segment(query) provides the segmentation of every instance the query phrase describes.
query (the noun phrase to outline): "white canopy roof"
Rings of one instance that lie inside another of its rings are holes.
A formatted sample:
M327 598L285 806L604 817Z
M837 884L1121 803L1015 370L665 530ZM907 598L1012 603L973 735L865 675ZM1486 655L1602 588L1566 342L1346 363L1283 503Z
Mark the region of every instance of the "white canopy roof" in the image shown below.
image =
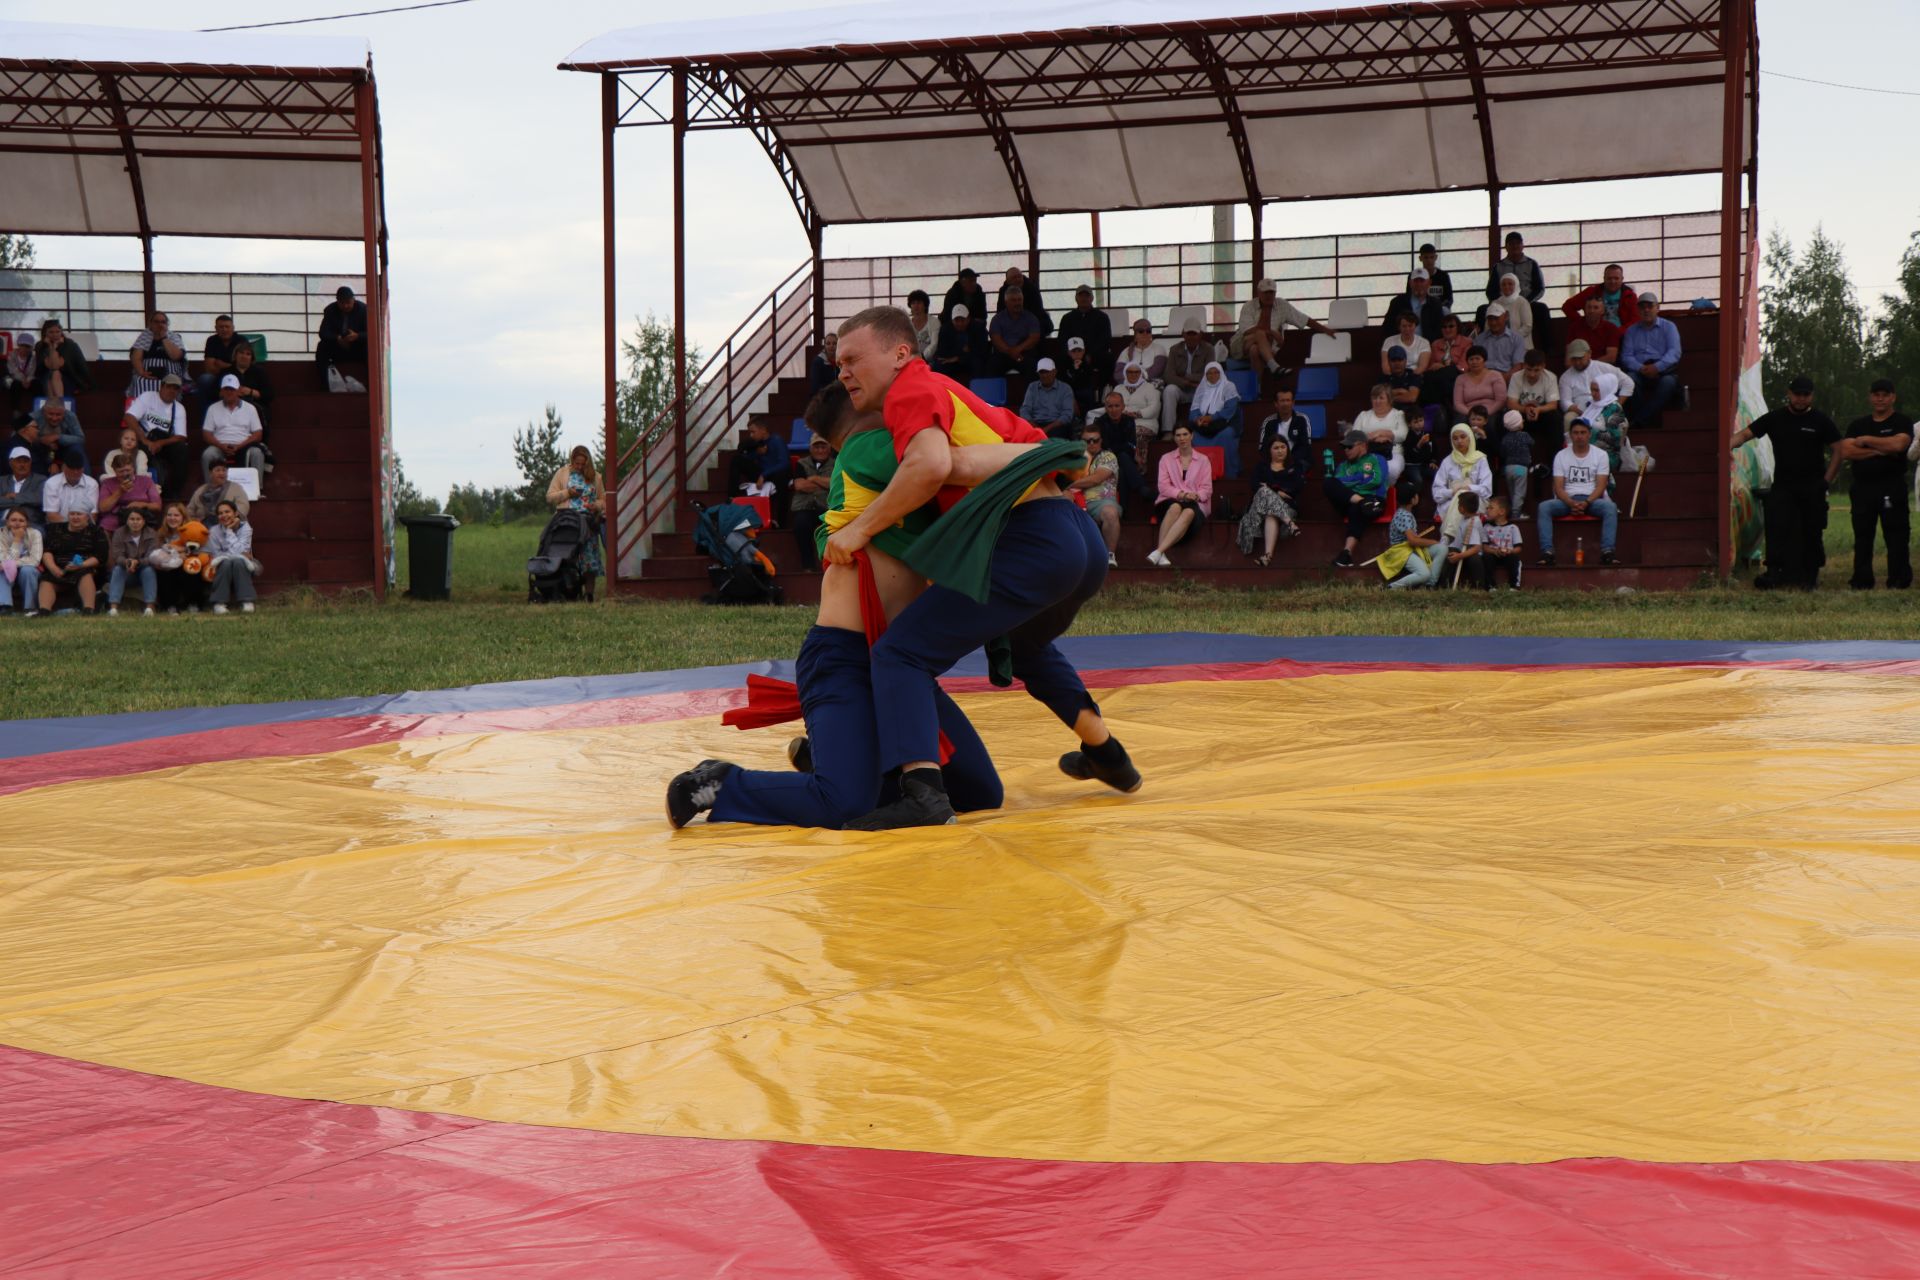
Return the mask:
M372 81L370 53L364 40L241 33L208 34L0 21L0 154L5 154L5 180L0 182L0 229L45 234L197 235L359 240L364 232L359 165L363 124L371 137L376 118L361 119L356 90Z
M1086 211L1383 194L1715 171L1722 167L1723 0L1466 0L1329 8L1324 0L1213 0L1184 10L1160 0L1037 0L1016 10L870 4L759 18L661 23L614 32L582 45L561 65L569 70L630 72L623 124L666 122L667 70L686 70L692 128L753 127L807 214L829 223ZM1757 57L1744 68L1751 94Z

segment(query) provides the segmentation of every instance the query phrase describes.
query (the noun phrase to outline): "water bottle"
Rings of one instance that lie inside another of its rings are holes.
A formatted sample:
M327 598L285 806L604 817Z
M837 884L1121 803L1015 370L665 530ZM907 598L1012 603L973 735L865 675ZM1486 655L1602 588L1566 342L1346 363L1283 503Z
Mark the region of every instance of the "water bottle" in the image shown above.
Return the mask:
M1576 542L1576 548L1574 558L1575 565L1584 565L1585 561L1584 552L1584 537L1577 537Z

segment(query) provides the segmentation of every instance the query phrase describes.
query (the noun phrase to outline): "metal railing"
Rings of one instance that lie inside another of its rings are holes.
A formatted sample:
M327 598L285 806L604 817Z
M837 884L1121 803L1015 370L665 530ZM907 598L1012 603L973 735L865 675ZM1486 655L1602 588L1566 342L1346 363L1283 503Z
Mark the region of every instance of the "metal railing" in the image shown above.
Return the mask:
M231 315L239 331L264 335L270 359L312 352L321 315L343 283L364 296L364 277L356 275L246 273L160 273L155 276L157 304L167 313L171 331L187 340L190 356L198 357L198 341L211 334L216 316ZM101 359L123 359L146 324L142 275L137 271L38 269L0 271L0 328L10 334L31 333L37 338L42 321L57 318L69 335L96 343Z
M803 374L813 331L812 272L804 262L772 289L715 352L695 377L686 415L686 488L704 488L703 477L724 447L736 437L747 415L761 411L781 378ZM616 511L615 565L619 577L639 577L652 534L675 527L679 494L675 481L681 441L673 427L678 401L674 398L620 459Z
M1116 331L1143 314L1161 328L1173 312L1206 307L1216 328L1232 324L1253 283L1252 241L1042 250L1038 282L1054 317L1073 305L1074 288L1085 282L1095 288L1096 303L1114 314ZM1264 273L1277 282L1279 295L1322 321L1334 299L1364 298L1373 321L1383 321L1386 307L1404 289L1421 243L1433 242L1451 276L1458 308L1469 313L1483 303L1488 271L1486 227L1271 239L1264 240ZM1548 297L1553 303L1599 279L1606 265L1620 262L1629 282L1675 303L1719 294L1719 214L1710 212L1516 226L1548 280ZM962 266L974 266L991 297L1008 265L1027 268L1026 249L998 252L827 260L824 264L824 314L831 325L872 304L903 305L910 290L925 289L937 307Z

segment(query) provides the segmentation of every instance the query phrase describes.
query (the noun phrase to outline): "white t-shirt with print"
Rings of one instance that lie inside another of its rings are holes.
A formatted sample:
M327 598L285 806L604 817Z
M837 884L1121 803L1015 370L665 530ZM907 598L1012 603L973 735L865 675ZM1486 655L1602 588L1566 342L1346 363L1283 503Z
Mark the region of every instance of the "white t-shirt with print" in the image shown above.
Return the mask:
M1564 486L1569 498L1589 497L1595 491L1600 478L1610 473L1608 456L1605 451L1590 445L1585 457L1578 457L1571 447L1564 448L1556 455L1552 469L1553 476L1566 482Z
M126 409L126 415L134 419L143 438L165 433L184 438L187 434L188 413L177 397L170 406L156 391L145 391Z

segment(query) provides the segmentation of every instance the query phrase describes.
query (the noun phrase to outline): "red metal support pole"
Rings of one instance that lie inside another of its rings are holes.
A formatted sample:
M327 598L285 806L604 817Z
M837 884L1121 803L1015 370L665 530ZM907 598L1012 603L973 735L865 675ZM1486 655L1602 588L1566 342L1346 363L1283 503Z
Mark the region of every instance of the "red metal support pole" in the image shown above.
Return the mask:
M616 252L614 139L618 116L618 73L603 73L601 85L602 144L603 296L604 419L603 424L605 461L603 480L606 538L608 549L608 599L613 598L620 579L619 552L619 481L620 453L618 402L618 341L616 307Z
M1719 576L1724 580L1732 570L1731 510L1732 452L1726 447L1737 411L1743 313L1741 292L1742 246L1741 174L1745 166L1744 146L1746 67L1752 0L1735 0L1723 7L1721 41L1725 56L1720 240L1718 436L1713 455L1716 460L1716 561Z
M1252 255L1251 262L1252 280L1256 282L1265 277L1264 234L1263 203L1256 201L1250 205L1251 215Z
M687 412L688 388L686 384L685 221L685 192L684 146L688 121L687 70L682 65L673 69L672 134L673 264L675 439L674 499L676 506L687 495Z
M815 345L822 345L827 328L825 312L824 249L824 223L815 218L811 220L806 228L810 243L811 261L811 302L812 316L810 329Z
M1025 219L1028 233L1028 257L1027 276L1037 290L1040 286L1040 266L1041 258L1039 240L1039 214L1035 212L1028 214Z
M368 330L366 336L373 537L372 578L375 600L384 602L387 586L385 447L386 443L387 391L385 383L385 354L387 339L386 289L379 258L379 221L381 177L376 158L376 105L374 85L369 77L355 87L355 113L360 145L364 264Z

